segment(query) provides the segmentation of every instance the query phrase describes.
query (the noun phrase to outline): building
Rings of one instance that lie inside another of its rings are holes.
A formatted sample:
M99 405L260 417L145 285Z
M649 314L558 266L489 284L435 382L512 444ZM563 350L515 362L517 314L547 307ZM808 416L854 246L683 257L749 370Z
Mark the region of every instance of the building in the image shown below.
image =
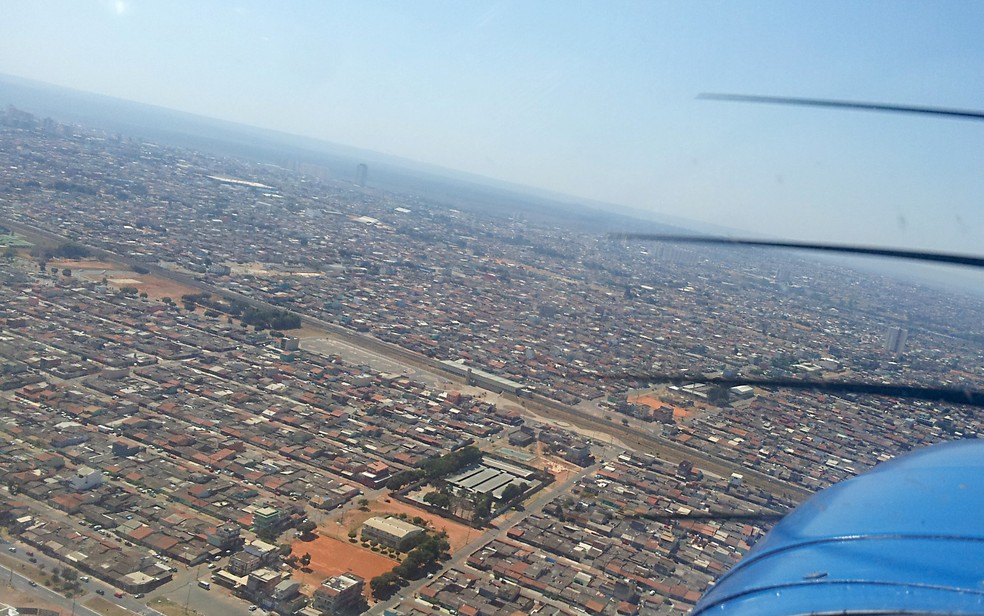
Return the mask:
M236 548L240 542L240 528L234 524L228 523L211 530L207 534L207 541L209 544L224 550Z
M300 586L300 582L292 579L283 579L274 588L269 597L269 602L279 614L292 614L298 610L306 603L306 597L299 594Z
M283 577L282 573L265 568L262 568L250 573L247 580L247 590L257 597L269 596L277 585L282 581Z
M356 173L356 184L361 187L364 187L366 183L368 170L368 166L363 163L357 164Z
M326 579L314 593L312 606L323 614L334 615L353 609L361 602L365 584L363 578L351 573Z
M227 568L230 573L239 576L244 576L260 568L263 563L261 558L255 554L243 551L233 554L228 563Z
M424 533L425 529L410 523L391 517L372 517L365 522L362 529L362 538L366 540L374 540L387 546L402 550L411 540Z
M587 467L594 463L594 458L589 447L585 445L568 448L564 455L564 459L577 465L583 467Z
M523 427L509 434L508 438L508 442L510 445L522 447L528 446L536 442L535 434L531 428Z
M445 370L454 374L465 377L468 383L495 392L517 394L524 388L523 384L465 364L464 360L459 359L454 361L444 360L440 362L441 367Z
M299 350L299 339L295 337L288 337L286 336L279 339L279 346L280 350L287 351L295 351Z
M274 536L280 532L281 528L282 519L280 510L276 508L267 506L256 509L253 514L253 531L262 536Z
M69 480L71 487L77 491L85 491L97 487L102 484L102 475L100 471L87 466L79 466Z
M889 352L899 354L904 352L908 334L907 329L898 327L889 327L886 332L885 341L885 350Z
M754 397L754 390L751 386L745 385L740 385L729 388L729 393L737 399L749 399Z

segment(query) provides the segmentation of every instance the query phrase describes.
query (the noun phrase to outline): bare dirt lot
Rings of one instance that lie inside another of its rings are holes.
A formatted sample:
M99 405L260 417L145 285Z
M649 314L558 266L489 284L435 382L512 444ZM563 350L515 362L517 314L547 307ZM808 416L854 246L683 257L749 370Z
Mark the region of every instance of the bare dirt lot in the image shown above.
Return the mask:
M387 496L372 501L369 506L370 511L366 512L358 509L352 509L346 512L340 525L335 522L330 522L323 527L320 532L333 535L343 540L347 540L347 535L350 530L358 530L365 520L371 517L382 515L396 515L400 513L404 513L411 517L419 517L427 521L430 529L447 532L452 553L464 546L470 538L476 537L481 533L463 524L446 519L442 517L403 503Z
M648 394L642 394L635 396L629 396L628 401L632 403L644 405L654 409L657 409L663 406L673 406L665 403L656 396ZM679 407L673 407L673 415L674 419L683 419L691 416L692 412Z
M294 555L302 556L306 553L311 554L311 561L308 567L312 572L306 573L298 569L293 572L293 577L305 584L317 587L328 577L350 572L363 577L367 583L366 588L367 598L369 593L368 582L374 577L390 570L399 563L395 560L375 553L356 544L352 544L348 540L325 536L320 536L312 541L297 541L292 546Z
M116 287L133 286L141 292L146 292L150 298L159 299L170 296L175 302L180 302L181 295L199 293L198 289L162 277L146 274L139 274L116 263L86 260L53 260L48 262L48 268L55 267L61 269L67 268L72 270L73 274L88 280L98 281L105 277L108 283Z

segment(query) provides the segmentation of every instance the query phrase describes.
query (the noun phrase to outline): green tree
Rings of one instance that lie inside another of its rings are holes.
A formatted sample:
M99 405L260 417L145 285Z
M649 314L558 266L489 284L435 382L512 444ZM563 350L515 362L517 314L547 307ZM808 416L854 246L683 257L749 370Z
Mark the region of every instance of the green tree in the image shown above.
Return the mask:
M402 582L401 577L393 571L389 571L375 577L370 580L370 587L374 598L378 600L385 600L390 598L400 589Z
M487 493L476 496L474 503L473 520L477 522L485 520L491 514L492 494Z
M502 501L507 503L510 502L523 494L527 488L526 484L521 485L510 484L503 490L502 497Z
M439 508L445 509L449 509L451 504L451 499L449 495L435 491L427 494L423 497L423 501Z
M297 530L303 535L309 535L317 528L317 524L311 520L304 520L297 526Z
M398 490L411 483L417 480L422 476L422 472L418 470L403 470L393 475L386 483L386 488L390 490Z

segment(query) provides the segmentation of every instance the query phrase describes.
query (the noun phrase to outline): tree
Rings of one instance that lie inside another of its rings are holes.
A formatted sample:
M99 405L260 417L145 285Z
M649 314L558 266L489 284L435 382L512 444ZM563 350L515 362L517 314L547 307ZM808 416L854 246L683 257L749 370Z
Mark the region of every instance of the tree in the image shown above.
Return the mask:
M62 275L66 277L71 277L72 273L71 269L67 268L63 268L62 271Z
M476 464L481 461L483 454L481 450L474 446L469 445L463 448L441 456L430 458L421 463L421 467L428 478L437 478L446 476L466 467Z
M378 600L384 600L390 598L400 589L402 582L401 577L392 571L388 571L375 577L370 580L370 587L374 598Z
M521 485L510 484L503 490L502 497L502 501L507 503L510 502L518 497L522 496L526 489L526 484Z
M720 406L726 405L728 403L729 395L729 389L723 385L715 385L710 388L707 393L707 400L713 404Z
M317 524L311 520L304 520L297 526L297 530L303 535L309 535L317 528Z
M311 560L311 556L309 553L305 553L305 554L301 556L300 561L303 566L307 566L310 564Z
M88 248L75 243L66 243L59 246L54 252L54 256L66 259L81 259L90 256L90 252Z
M369 510L369 502L367 499L363 498L358 500L358 505L360 510L367 511Z
M411 483L417 480L422 476L422 472L417 470L403 470L393 475L386 483L386 488L390 490L398 490Z
M473 520L477 522L484 520L491 514L492 495L488 493L476 496L474 503Z
M427 494L423 497L423 501L439 508L446 509L450 509L451 500L450 495L435 491Z

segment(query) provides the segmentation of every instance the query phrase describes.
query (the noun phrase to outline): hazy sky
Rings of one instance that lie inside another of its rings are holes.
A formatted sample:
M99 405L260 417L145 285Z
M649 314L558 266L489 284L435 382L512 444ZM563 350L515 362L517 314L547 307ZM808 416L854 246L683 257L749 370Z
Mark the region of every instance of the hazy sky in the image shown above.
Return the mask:
M0 0L0 72L214 117L300 134L559 192L793 238L872 243L980 253L984 228L984 123L700 101L694 95L706 91L842 98L984 109L984 2L675 2L473 1L351 2L52 1L38 2Z

